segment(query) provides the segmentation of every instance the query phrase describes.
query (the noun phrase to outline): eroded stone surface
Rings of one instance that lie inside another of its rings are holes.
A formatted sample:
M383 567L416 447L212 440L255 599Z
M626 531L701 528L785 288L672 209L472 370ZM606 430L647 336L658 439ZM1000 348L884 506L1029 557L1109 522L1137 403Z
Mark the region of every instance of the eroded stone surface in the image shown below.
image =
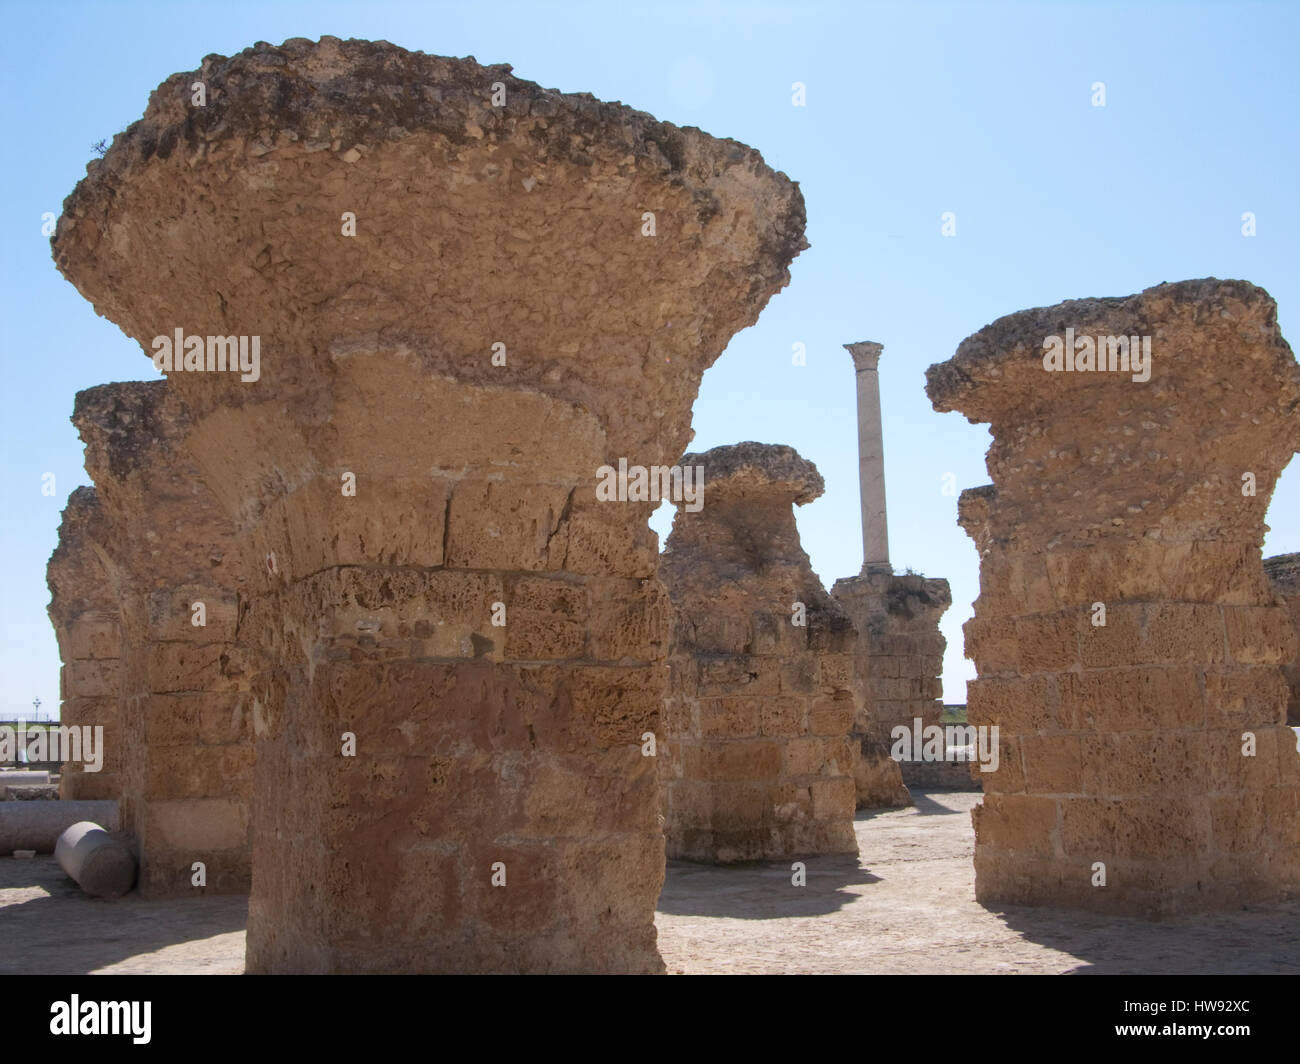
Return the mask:
M1300 632L1300 554L1286 554L1265 559L1263 564L1273 588L1286 604L1293 628ZM1287 724L1293 726L1300 726L1300 661L1293 660L1281 667L1289 689L1287 705Z
M122 787L122 753L124 737L121 719L122 673L122 631L117 591L118 571L104 549L111 539L100 499L93 487L80 487L73 491L63 512L58 542L47 565L47 582L52 595L48 609L62 660L60 724L67 727L102 727L102 759L98 771L85 772L85 761L67 761L61 766L60 795L67 800L98 800L119 799Z
M1161 285L1125 298L1078 300L1009 315L964 341L953 359L928 371L928 392L936 408L990 423L993 439L987 462L994 485L962 496L962 522L981 549L981 592L965 637L980 674L969 690L970 723L1001 728L1001 768L984 776L986 798L975 814L977 895L981 900L1074 906L1147 914L1230 906L1293 892L1300 886L1300 760L1283 718L1287 687L1278 666L1295 660L1294 632L1264 575L1260 557L1265 511L1277 477L1300 442L1300 369L1277 327L1274 300L1250 283L1210 279ZM1150 378L1111 369L1051 372L1044 368L1045 342L1070 328L1081 336L1151 337ZM1105 886L1094 885L1104 864Z
M857 851L853 830L855 749L849 738L855 709L851 683L854 630L825 591L800 543L792 507L814 500L825 489L816 468L789 447L742 442L683 457L682 466L704 469L703 506L695 513L679 502L673 528L660 559L660 573L675 610L670 689L658 754L668 856L721 863Z
M246 623L269 665L255 680L257 748L248 960L250 971L659 971L652 914L664 870L653 762L641 757L639 735L658 726L668 628L646 503L597 502L597 468L608 463L671 464L685 448L698 381L735 331L752 323L803 246L803 205L797 187L748 148L583 95L564 95L512 77L509 68L407 52L388 44L326 39L257 47L169 78L68 199L53 244L60 270L142 346L171 333L260 336L259 377L180 371L168 383L190 411L186 448L236 528L243 571L260 585ZM206 84L206 107L191 104L193 82Z
M900 725L913 730L918 719L922 729L938 723L942 710L942 668L946 641L939 628L939 620L952 601L948 580L876 569L835 583L831 594L852 620L859 634L855 655L855 682L860 694L854 733L861 751L856 774L858 808L900 807L912 803L907 788L915 762L892 760L892 729Z
M140 856L139 891L146 895L195 893L193 862L202 862L207 890L239 892L250 887L249 811L253 758L250 648L239 642L240 598L233 527L202 482L182 443L189 429L188 416L164 380L103 385L78 393L73 419L86 445L86 466L102 502L104 534L98 550L114 567L123 638L121 759L123 769L120 802L123 826L137 841Z

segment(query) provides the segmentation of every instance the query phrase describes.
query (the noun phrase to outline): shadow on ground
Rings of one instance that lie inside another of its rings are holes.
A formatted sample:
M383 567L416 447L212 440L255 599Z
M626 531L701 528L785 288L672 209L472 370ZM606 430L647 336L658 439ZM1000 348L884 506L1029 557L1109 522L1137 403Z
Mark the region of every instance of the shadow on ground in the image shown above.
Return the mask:
M0 858L0 888L7 901L0 910L0 944L0 974L85 974L170 947L244 930L247 914L247 897L210 895L164 899L143 899L134 891L119 899L90 899L59 867L51 854L29 859Z
M1231 912L1193 915L1156 921L1067 910L991 904L983 908L1026 941L1069 956L1080 962L1063 970L1065 974L1300 974L1300 902Z
M706 865L674 860L667 863L665 884L657 906L658 912L678 916L697 916L763 920L816 916L832 913L860 899L860 895L847 888L879 882L878 878L859 866L858 858L849 856L805 857L805 886L794 886L791 862L754 862L721 866Z

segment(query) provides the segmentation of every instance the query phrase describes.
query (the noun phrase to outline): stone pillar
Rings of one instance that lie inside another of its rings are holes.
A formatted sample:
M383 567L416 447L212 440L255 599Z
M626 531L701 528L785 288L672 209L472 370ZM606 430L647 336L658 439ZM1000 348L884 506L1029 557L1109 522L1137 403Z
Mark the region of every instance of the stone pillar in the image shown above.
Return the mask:
M981 593L966 629L967 647L980 672L969 693L969 722L1000 729L1000 768L984 775L985 799L975 813L977 898L984 902L1057 905L1148 915L1228 907L1293 893L1300 885L1300 764L1293 733L1282 726L1286 689L1278 666L1294 659L1294 637L1284 608L1277 604L1259 560L1265 513L1276 478L1300 442L1294 411L1300 402L1300 369L1276 326L1276 305L1263 290L1245 282L1208 280L1161 285L1126 298L1078 300L1003 317L963 342L951 362L929 368L927 390L936 408L990 424L993 440L987 462L994 486L964 497L963 522L981 549Z
M66 761L60 770L60 797L66 800L117 800L121 795L123 730L121 724L122 640L115 568L102 548L109 538L100 500L94 488L80 486L71 494L60 525L58 543L47 564L47 582L52 595L48 610L62 658L60 724L67 727L102 727L102 759L98 771L85 772L86 762Z
M821 496L825 486L814 465L786 446L741 443L683 457L681 465L702 475L704 490L696 501L678 501L673 529L660 560L660 573L675 610L670 687L658 756L668 856L717 863L828 854L857 854L853 765L857 754L847 737L855 716L851 677L854 633L848 619L826 593L801 546L792 508Z
M667 625L645 478L612 480L608 467L668 465L684 452L701 373L788 279L788 263L804 245L801 195L751 149L583 95L564 95L512 77L510 68L412 53L384 43L327 39L258 46L169 79L67 200L53 248L61 271L147 349L159 335L241 336L261 343L257 372L171 372L193 418L186 447L236 526L246 568L262 582L247 623L269 663L258 682L253 848L247 967L252 972L661 971L652 919L664 867L654 763L640 754L641 734L656 729L664 692ZM191 106L193 82L205 82L207 107Z
M249 804L252 790L252 668L246 650L236 644L239 616L234 531L180 444L189 428L187 417L164 381L107 384L78 393L73 419L86 445L86 465L102 502L104 536L98 548L115 569L124 632L121 752L124 774L120 799L123 827L137 839L140 860L139 891L146 896L195 893L193 862L202 862L208 892L245 892L250 884Z
M939 620L952 601L947 580L908 573L899 575L877 569L859 576L838 580L831 592L852 620L859 634L855 657L855 679L863 695L855 730L862 752L858 778L858 808L907 806L912 802L905 785L913 779L912 762L904 761L892 769L883 764L893 748L892 729L900 725L912 730L919 718L922 729L939 722L942 711L942 668L946 641L939 628Z
M878 361L884 345L868 341L843 345L851 354L855 366L857 394L860 494L863 544L863 574L880 571L892 573L889 558L883 450L883 435L878 370Z
M1263 566L1273 588L1285 603L1294 629L1300 633L1300 554L1293 553L1264 559ZM1286 719L1289 726L1300 726L1300 658L1283 664L1282 671L1289 690Z

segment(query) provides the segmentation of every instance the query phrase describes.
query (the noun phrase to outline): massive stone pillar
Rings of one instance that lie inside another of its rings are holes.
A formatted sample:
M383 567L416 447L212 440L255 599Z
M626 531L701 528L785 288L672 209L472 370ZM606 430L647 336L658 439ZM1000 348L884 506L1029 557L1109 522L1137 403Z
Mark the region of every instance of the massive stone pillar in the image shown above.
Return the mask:
M844 345L853 358L857 385L859 467L864 562L859 576L838 580L831 592L850 616L859 635L855 649L855 682L860 692L854 730L861 751L855 771L858 808L895 807L912 804L905 785L911 764L899 765L889 758L891 729L900 723L911 729L918 718L924 727L937 723L942 711L942 660L946 644L937 623L952 600L947 581L911 574L895 576L889 560L878 361L884 347L872 341Z
M825 486L815 467L789 447L748 442L684 456L683 468L700 472L704 487L698 500L678 500L674 526L660 560L660 573L675 611L670 687L658 754L668 856L718 863L827 854L856 854L854 764L857 753L847 737L854 719L851 653L855 634L847 618L826 593L800 544L793 508L821 496Z
M1293 553L1264 559L1264 568L1275 591L1286 604L1293 628L1300 634L1300 554ZM1300 656L1283 665L1282 670L1289 690L1286 719L1289 726L1300 726ZM1300 641L1296 647L1300 651Z
M1265 513L1276 478L1300 442L1300 369L1277 327L1275 304L1264 291L1246 282L1206 280L1161 285L1126 298L1078 300L1003 317L963 342L952 360L928 370L928 392L936 408L990 424L993 438L987 461L994 486L963 496L962 521L981 549L981 593L965 635L979 674L968 695L970 723L1000 729L1000 768L984 775L985 799L975 811L977 897L986 902L1064 905L1147 915L1220 907L1277 897L1300 887L1300 764L1293 733L1282 726L1287 687L1277 666L1294 659L1292 627L1266 580L1260 558Z
M187 416L163 380L103 385L78 393L73 418L86 446L86 465L102 504L104 536L99 549L116 571L123 637L121 757L124 777L120 796L122 827L136 838L140 856L139 891L148 896L191 893L196 889L194 862L203 864L201 884L210 892L242 892L250 887L249 803L252 789L252 665L236 638L240 612L233 526L203 484L182 443L189 428Z
M169 380L193 415L186 447L235 524L246 568L262 582L248 628L270 663L258 682L249 971L660 971L652 918L664 866L654 762L640 755L641 734L656 729L664 691L668 612L656 576L656 541L645 520L656 502L636 492L608 493L602 466L669 464L684 452L700 374L788 279L788 263L804 245L802 196L751 149L583 95L564 95L512 77L510 68L411 53L387 44L328 39L259 46L169 79L69 198L53 244L59 268L107 315L161 358L171 335L246 338L244 372L173 370Z
M47 564L47 582L52 595L48 610L62 658L60 724L66 727L102 728L98 770L83 761L65 761L60 772L60 797L69 800L103 800L120 798L123 734L121 725L122 639L115 567L102 548L109 539L101 502L94 488L80 486L71 494L60 525L58 543Z

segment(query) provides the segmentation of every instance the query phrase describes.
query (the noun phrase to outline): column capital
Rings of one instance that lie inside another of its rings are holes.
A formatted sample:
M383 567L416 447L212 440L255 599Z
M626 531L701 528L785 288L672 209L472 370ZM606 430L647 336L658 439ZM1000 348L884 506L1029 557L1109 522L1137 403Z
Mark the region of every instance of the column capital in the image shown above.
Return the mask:
M856 371L875 370L883 349L883 345L877 342L863 341L844 345L845 349L849 351L853 359Z

